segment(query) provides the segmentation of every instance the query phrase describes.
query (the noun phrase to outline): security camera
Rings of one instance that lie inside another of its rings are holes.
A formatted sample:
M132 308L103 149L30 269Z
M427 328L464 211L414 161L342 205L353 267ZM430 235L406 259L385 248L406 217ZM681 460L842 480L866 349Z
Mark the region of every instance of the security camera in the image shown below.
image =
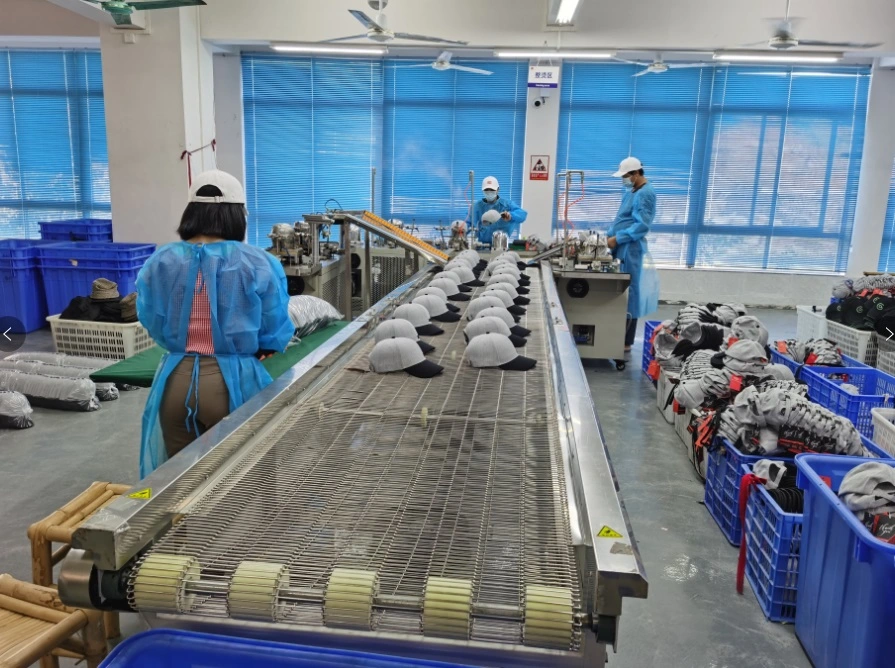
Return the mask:
M548 102L551 93L547 90L543 90L540 94L540 96L535 99L533 103L534 107L538 108L544 105Z

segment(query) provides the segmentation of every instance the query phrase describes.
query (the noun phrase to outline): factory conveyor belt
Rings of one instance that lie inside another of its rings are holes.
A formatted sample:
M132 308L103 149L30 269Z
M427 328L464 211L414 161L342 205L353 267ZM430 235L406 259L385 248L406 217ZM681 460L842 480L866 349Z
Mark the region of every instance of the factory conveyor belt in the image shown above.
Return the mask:
M83 603L74 592L86 568L127 595L127 606L150 615L155 624L246 634L273 633L279 638L415 656L448 658L474 665L602 665L606 644L614 644L622 596L646 596L646 583L592 411L579 416L581 395L569 391L563 368L574 361L556 340L569 337L547 263L532 273L530 303L521 324L532 332L522 353L539 361L528 373L471 368L465 358L464 320L440 324L445 334L424 339L437 348L428 357L445 368L433 379L368 371L374 325L432 278L423 271L347 328L322 350L141 483L134 494L92 518L75 537L76 546L88 551L72 555L59 585L64 597ZM587 483L593 473L601 484Z

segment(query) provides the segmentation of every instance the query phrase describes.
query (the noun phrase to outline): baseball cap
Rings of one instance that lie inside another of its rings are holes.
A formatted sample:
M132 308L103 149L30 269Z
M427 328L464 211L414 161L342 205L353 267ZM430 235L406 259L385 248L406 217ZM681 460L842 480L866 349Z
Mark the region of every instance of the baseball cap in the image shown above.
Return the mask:
M469 295L461 293L459 287L455 281L440 276L429 283L429 287L434 287L444 291L450 301L468 301L472 298Z
M482 222L488 224L492 224L498 222L501 218L501 213L493 209L492 209L483 213L481 218Z
M464 282L459 274L452 270L445 270L438 275L438 278L447 278L453 281L458 287L459 291L464 292L470 292L472 288L463 284Z
M467 320L473 320L483 310L492 307L498 307L505 308L502 300L495 296L480 296L470 301L469 305L466 311Z
M467 347L466 354L471 366L475 368L492 368L496 367L505 370L511 370L526 371L532 369L536 364L536 360L518 355L513 344L508 337L495 333L487 333L471 339Z
M612 175L615 177L621 177L630 172L637 170L642 169L642 164L640 160L634 157L628 157L621 161L617 172Z
M484 179L482 185L482 190L499 190L499 183L497 179L493 176L489 176Z
M238 179L226 172L219 170L209 170L198 175L194 180L190 188L189 202L245 204L246 200L244 190ZM196 195L203 186L213 186L219 189L223 195L210 197Z
M444 269L449 269L458 264L462 264L462 265L472 269L478 264L478 259L469 256L457 255L448 262L444 267Z
M418 345L425 355L434 351L435 347L425 342L419 340L419 337L415 327L409 321L401 319L385 320L378 325L374 333L376 343L384 340L394 338L406 338L417 342Z
M450 267L449 271L458 275L464 285L475 287L484 286L484 282L478 280L470 267L462 263L458 263Z
M526 312L526 309L518 305L514 304L513 298L507 293L499 289L494 289L493 288L486 289L482 296L489 297L493 296L496 297L502 301L504 306L511 314L523 316Z
M409 321L415 328L419 335L428 336L433 336L443 334L443 330L430 322L430 317L427 309L421 304L402 304L395 309L392 315L392 319L401 319Z
M517 336L512 334L508 325L498 317L494 316L477 318L469 323L464 330L464 336L467 342L473 339L477 336L493 333L508 337L515 347L523 347L527 342L524 337Z
M530 304L530 299L519 295L517 290L511 285L508 283L503 282L493 284L485 289L485 294L496 291L505 293L509 296L513 304L520 306L526 306Z
M461 309L447 301L447 295L443 289L431 286L421 290L417 294L417 296L425 296L429 295L434 296L444 302L447 309L454 312L458 312Z
M488 270L493 273L499 268L505 266L517 274L521 274L521 270L516 265L513 261L507 258L499 258L489 262L487 266Z
M756 317L745 315L734 320L731 326L731 332L734 337L738 339L748 339L759 342L763 347L768 344L769 333L763 324Z
M377 343L369 355L371 369L377 373L389 373L403 370L412 375L421 378L431 378L443 372L443 367L426 359L416 342L406 338L388 338Z
M509 313L506 308L497 306L487 308L479 312L475 319L486 317L497 317L504 321L510 329L511 334L522 337L526 337L531 334L531 330L525 328L515 324L516 321L513 315Z
M458 322L461 318L459 314L448 309L445 303L436 297L430 295L426 296L417 296L411 303L423 305L427 310L431 319L443 322Z

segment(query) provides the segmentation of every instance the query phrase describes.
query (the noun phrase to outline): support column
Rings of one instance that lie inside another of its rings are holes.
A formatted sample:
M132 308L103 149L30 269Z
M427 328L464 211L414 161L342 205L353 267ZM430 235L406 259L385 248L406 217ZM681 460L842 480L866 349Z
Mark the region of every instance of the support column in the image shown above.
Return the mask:
M560 78L560 88L547 91L546 102L535 108L534 103L546 94L544 89L529 89L527 110L523 173L522 206L528 213L528 217L521 230L523 236L537 234L543 242L552 238L556 181L555 176L558 171L557 159L558 137L560 114L560 101L562 82ZM545 156L549 159L548 172L548 180L531 180L532 156ZM533 60L531 65L538 64Z
M885 219L895 152L895 126L892 122L892 111L895 107L895 70L880 68L878 62L873 69L870 90L854 228L847 272L850 276L877 270L885 224Z
M217 142L217 167L233 175L245 185L244 128L242 79L241 59L239 55L227 54L216 54L213 59L214 67L214 91L215 127Z
M150 31L124 35L105 28L101 35L103 75L114 239L123 242L150 242L162 244L177 240L176 230L188 198L188 163L180 157L184 150L193 150L210 143L215 136L213 64L210 48L200 39L197 7L152 12ZM193 175L214 167L215 159L210 147L194 154L191 159Z

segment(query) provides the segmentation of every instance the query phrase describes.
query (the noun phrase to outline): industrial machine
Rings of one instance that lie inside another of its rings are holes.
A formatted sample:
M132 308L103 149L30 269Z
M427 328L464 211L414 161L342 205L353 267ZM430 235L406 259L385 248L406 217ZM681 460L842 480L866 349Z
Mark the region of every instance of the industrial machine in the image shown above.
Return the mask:
M532 331L523 352L538 364L525 373L472 368L465 358L464 321L441 324L444 334L426 339L437 348L428 358L445 367L434 379L370 372L368 359L375 326L432 280L428 265L286 374L106 508L96 513L76 531L59 579L60 594L67 605L141 611L151 624L449 661L478 666L602 666L618 640L623 597L646 597L648 585L595 413L585 375L549 262L529 269L531 301L519 324Z

